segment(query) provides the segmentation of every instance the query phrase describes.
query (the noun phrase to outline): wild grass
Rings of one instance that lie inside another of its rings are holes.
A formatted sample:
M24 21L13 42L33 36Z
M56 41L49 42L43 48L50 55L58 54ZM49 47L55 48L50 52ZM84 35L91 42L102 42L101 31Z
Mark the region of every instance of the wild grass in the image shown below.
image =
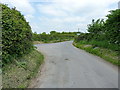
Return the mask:
M93 42L89 42L87 43L86 41L83 41L76 43L75 42L72 44L78 48L82 49L88 52L98 56L109 62L111 62L111 63L119 66L120 65L119 56L119 52L117 51L115 51L115 49L112 50L104 47L105 44L98 45L97 44L99 44L99 43L95 43L94 41L94 45L93 46ZM97 45L96 47L95 44Z
M116 51L120 50L119 49L119 45L111 44L106 41L102 40L104 41L97 41L93 40L91 41L87 42L89 41L81 41L78 43L85 44L89 44L94 46L92 47L100 47L113 50Z
M81 41L78 43L85 44L89 44L94 46L92 47L100 47L113 50L116 51L120 50L119 49L119 45L117 45L109 43L108 42L103 40L104 41L97 41L93 40L91 41L87 42L89 41Z
M33 44L41 44L45 42L39 41L33 41Z
M43 56L41 53L36 50L33 50L32 52L27 55L24 56L19 59L15 60L14 61L16 62L7 65L4 67L3 68L2 76L3 88L26 88L28 86L31 79L36 76L37 73L40 66L43 62L44 57Z
M67 41L74 40L72 39L59 39L57 40L50 40L38 41L34 41L33 44L37 44L50 43L55 43Z

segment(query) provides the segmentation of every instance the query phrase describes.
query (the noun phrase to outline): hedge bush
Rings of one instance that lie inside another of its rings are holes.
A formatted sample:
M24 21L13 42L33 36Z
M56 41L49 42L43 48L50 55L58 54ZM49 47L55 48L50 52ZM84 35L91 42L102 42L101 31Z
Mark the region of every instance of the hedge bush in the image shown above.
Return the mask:
M116 51L120 51L120 46L119 48L120 44L120 9L115 9L117 10L112 10L109 12L111 13L106 16L107 18L106 20L100 19L95 20L93 19L91 24L89 24L87 29L88 33L83 33L79 35L79 36L75 38L75 42L86 41L86 42L94 45L97 46L109 49Z
M2 7L2 60L3 64L5 64L11 62L14 58L18 57L22 57L21 56L30 52L30 49L31 51L33 47L32 40L32 33L31 28L28 22L27 23L23 15L18 11L14 8L10 8L6 5L0 4L0 7Z

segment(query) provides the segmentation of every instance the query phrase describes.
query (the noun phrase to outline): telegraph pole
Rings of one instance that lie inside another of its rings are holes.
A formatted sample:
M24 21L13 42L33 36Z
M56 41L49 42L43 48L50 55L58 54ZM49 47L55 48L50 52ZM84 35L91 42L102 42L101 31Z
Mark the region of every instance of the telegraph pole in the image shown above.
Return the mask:
M78 33L80 29L81 28L78 28Z
M79 33L80 28L78 28L77 36L78 35L80 35L80 31Z

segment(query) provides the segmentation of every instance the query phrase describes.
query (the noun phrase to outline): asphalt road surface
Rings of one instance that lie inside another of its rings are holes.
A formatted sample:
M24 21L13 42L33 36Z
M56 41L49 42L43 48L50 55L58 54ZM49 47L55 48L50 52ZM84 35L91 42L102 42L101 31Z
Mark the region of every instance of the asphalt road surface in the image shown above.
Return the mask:
M88 53L75 47L72 45L72 41L69 41L65 42L49 44L42 44L36 45L39 51L43 53L45 56L45 62L43 66L40 74L36 80L32 85L31 87L38 88L118 88L118 70L117 66L115 66L98 57Z

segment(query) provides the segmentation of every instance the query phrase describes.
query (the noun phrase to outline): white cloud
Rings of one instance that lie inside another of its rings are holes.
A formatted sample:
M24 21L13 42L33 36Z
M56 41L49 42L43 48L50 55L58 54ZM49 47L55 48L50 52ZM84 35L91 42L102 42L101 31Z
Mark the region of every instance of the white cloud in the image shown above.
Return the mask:
M91 23L91 21L92 19L105 18L105 17L108 13L108 11L112 9L116 9L117 8L117 4L119 0L2 0L2 2L10 1L9 2L9 4L13 5L11 6L16 6L19 11L21 11L25 14L25 18L29 21L31 26L33 30L33 31L42 32L44 31L49 32L50 30L54 30L63 31L63 30L70 31L77 31L78 26L79 27L81 28L80 30L85 32L87 27L87 24ZM30 4L33 2L47 2L46 4L41 3L37 3L36 7L34 7ZM116 7L111 6L112 4L116 4ZM34 16L34 13L38 15L36 16ZM50 2L52 3L49 3Z
M1 0L1 2L6 4L6 3L12 6L13 8L13 6L17 8L17 10L18 10L25 14L27 13L28 14L33 14L35 11L35 9L33 8L28 0Z
M86 18L82 17L69 17L55 18L49 18L45 17L41 17L38 19L42 22L45 21L46 22L51 21L49 22L60 23L64 23L62 22L67 23L81 22L85 22L86 20Z
M67 16L67 13L63 11L59 8L55 5L57 4L51 4L49 5L39 5L37 6L40 13L43 13L47 15L56 16Z
M77 28L79 27L83 28L81 30L85 31L87 27L87 24L91 23L91 20L94 19L102 18L106 19L105 16L109 13L107 12L111 9L116 9L114 8L109 8L111 4L115 4L116 2L116 6L118 1L119 0L96 0L98 1L94 0L48 0L54 2L51 4L42 5L38 5L38 7L40 11L40 13L44 14L46 17L43 18L41 16L41 20L43 20L45 22L50 24L50 23L54 24L51 26L56 27L55 25L57 24L57 26L61 24L64 28L69 27L70 27L70 26L67 26L69 25L71 25L71 30L72 28L73 30L73 27ZM51 18L52 17L47 17L48 16L54 16ZM67 25L66 27L65 25L68 24ZM73 24L72 26L71 23L72 24ZM116 7L117 9L117 6Z
M39 30L40 28L38 23L33 22L31 23L30 24L31 27L33 32L36 32L41 33Z
M16 9L20 11L21 13L22 11L22 13L25 17L27 21L28 22L29 22L33 30L36 29L37 26L33 24L31 23L33 23L32 20L36 18L32 15L35 13L35 8L33 7L32 6L28 0L1 0L1 3L8 4L9 7L16 7ZM33 28L33 26L34 26L34 27ZM37 29L38 31L38 28Z
M25 17L28 22L32 22L32 21L35 17L32 15L29 14L25 15Z
M61 8L61 9L66 11L75 12L81 9L86 9L84 8L90 9L92 8L87 8L87 7L91 6L89 7L94 7L94 9L100 8L104 8L109 6L109 5L113 3L116 3L120 0L96 0L98 1L94 0L51 0L49 1L54 1L57 7ZM55 7L54 5L53 7Z

